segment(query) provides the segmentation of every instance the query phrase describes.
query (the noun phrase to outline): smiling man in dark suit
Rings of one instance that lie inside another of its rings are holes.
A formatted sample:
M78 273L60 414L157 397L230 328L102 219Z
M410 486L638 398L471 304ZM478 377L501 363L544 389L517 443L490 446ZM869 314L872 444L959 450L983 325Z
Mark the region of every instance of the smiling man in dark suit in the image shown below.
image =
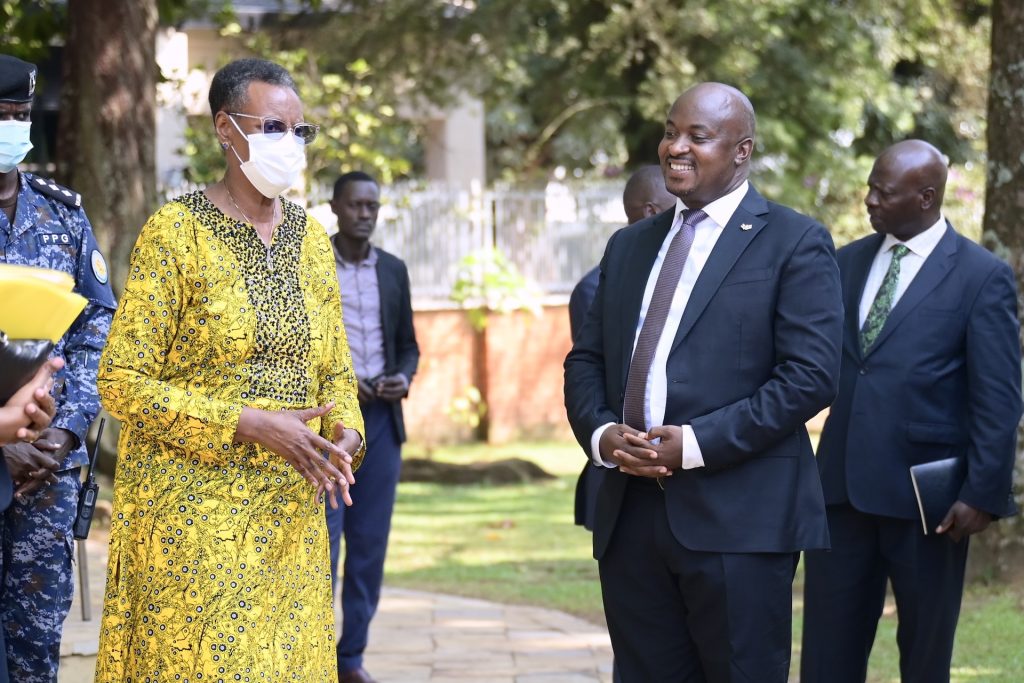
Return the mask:
M838 251L846 315L840 390L823 430L818 455L832 538L832 552L809 553L806 559L805 614L801 674L802 683L863 683L889 579L898 610L901 677L904 683L949 681L953 639L960 608L969 536L986 528L992 519L1015 513L1011 492L1017 426L1021 413L1021 377L1015 280L1009 265L956 232L940 213L948 169L941 153L926 141L908 140L890 147L879 156L870 175L865 203L875 233ZM957 499L938 528L923 531L908 467L955 456L964 459L967 471Z
M368 642L368 628L379 601L391 519L401 467L401 446L406 437L401 402L406 397L418 364L419 350L414 331L409 275L404 261L370 243L380 208L380 189L376 181L366 173L355 171L341 175L335 183L331 207L338 220L338 232L332 239L341 293L344 325L358 383L358 398L365 425L367 452L357 481L351 490L353 506L326 507L331 554L332 582L336 575L342 535L346 543L342 588L342 631L337 648L339 683L374 683L363 666L363 654Z
M733 87L705 82L683 93L670 109L658 153L668 190L680 200L673 209L618 231L607 243L595 302L565 363L566 407L576 438L595 463L610 468L599 492L594 534L606 614L617 665L625 683L734 682L785 683L789 671L792 581L800 549L828 547L823 498L805 422L831 402L837 388L843 309L833 246L827 231L815 220L765 199L747 182L756 121L748 98Z

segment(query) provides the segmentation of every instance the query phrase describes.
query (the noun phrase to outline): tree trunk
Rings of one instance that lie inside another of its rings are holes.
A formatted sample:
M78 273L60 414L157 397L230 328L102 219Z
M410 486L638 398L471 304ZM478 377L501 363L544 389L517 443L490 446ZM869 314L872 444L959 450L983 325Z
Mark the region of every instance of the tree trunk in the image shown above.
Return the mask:
M992 6L991 66L988 105L987 144L988 152L986 199L982 242L1014 268L1018 289L1018 310L1022 310L1021 298L1024 293L1024 169L1024 4L1017 0L994 0ZM1006 568L1024 547L1021 531L1022 525L1019 517L1000 522L992 532L980 535L983 545L998 553L992 559L996 561L995 569ZM1016 476L1018 505L1023 507L1024 459L1021 449L1024 444L1024 435L1019 431Z
M486 409L479 417L479 421L474 430L474 438L478 441L484 443L490 443L490 416L491 408L489 390L489 379L490 371L488 365L488 332L486 326L479 330L475 330L473 334L474 383L479 392ZM490 316L489 311L484 314Z
M128 254L141 227L156 205L155 159L156 35L158 19L157 0L68 0L68 34L64 54L58 173L59 179L82 194L84 205L100 245L109 262L115 293L121 289L127 269Z

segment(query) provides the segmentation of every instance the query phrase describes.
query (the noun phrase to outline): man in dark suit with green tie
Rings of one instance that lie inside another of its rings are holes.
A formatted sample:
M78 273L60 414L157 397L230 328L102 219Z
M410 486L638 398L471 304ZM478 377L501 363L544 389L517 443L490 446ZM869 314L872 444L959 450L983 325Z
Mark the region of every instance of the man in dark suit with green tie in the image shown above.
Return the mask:
M939 683L949 680L954 635L960 607L969 537L985 529L993 519L1016 513L1011 494L1017 427L1021 412L1021 376L1015 279L1009 265L955 231L940 212L948 170L941 152L922 140L906 140L883 151L870 173L865 204L875 233L838 250L846 317L839 391L823 430L817 456L824 490L832 541L832 552L810 552L806 558L805 608L801 683L862 683L889 581L897 604L901 678L904 682ZM938 527L923 529L909 471L912 465L950 458L961 458L966 474L955 501Z

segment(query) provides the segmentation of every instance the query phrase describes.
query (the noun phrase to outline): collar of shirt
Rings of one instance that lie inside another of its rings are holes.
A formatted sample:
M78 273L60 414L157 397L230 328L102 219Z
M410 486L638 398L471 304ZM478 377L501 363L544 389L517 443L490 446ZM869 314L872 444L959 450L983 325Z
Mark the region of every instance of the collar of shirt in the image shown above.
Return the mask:
M887 234L874 257L867 274L858 309L858 323L861 328L870 311L871 306L880 288L893 257L891 249L894 245L903 244L910 250L901 261L899 276L891 303L894 309L946 231L946 223L944 217L940 216L939 220L929 228L904 243Z
M25 175L18 170L18 177L19 187L17 193L17 204L13 221L8 221L5 214L0 221L7 229L8 233L12 237L18 237L29 230L40 221L39 214L39 203L46 205L46 198L36 193L31 187Z
M894 246L898 244L904 244L910 252L922 259L926 259L938 244L946 230L946 219L940 214L939 218L932 226L905 242L899 240L891 235L886 235L880 248L881 253L887 252Z
M375 267L378 260L378 253L371 243L369 247L368 257L358 262L350 262L345 260L342 256L333 238L331 242L334 253L336 264L339 266L349 268L356 268L364 266L369 267Z
M745 180L737 188L703 207L703 209L710 219L715 222L718 227L724 228L732 217L742 200L747 194L749 187L749 182ZM673 225L677 225L680 212L688 208L682 200L677 198Z

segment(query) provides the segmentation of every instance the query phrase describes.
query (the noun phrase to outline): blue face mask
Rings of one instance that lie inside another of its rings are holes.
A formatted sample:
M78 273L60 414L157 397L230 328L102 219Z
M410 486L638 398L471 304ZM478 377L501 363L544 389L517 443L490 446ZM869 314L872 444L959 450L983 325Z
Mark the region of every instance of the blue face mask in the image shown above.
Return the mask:
M30 133L31 121L20 121L9 120L0 122L0 173L7 173L11 171L22 161L33 146L30 140Z

